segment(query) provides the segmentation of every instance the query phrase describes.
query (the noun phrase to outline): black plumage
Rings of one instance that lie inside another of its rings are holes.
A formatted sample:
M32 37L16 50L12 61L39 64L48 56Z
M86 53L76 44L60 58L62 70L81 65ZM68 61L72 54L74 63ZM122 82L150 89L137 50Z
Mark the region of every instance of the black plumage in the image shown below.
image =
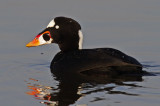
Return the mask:
M91 73L110 73L114 72L123 73L141 73L142 67L142 65L135 59L134 58L127 55L118 50L111 48L99 48L95 49L85 49L72 51L66 52L62 52L62 51L58 53L57 54L52 61L50 67L52 71L53 72L60 73L58 72L67 73L65 72L85 73L85 71Z
M71 73L69 72L76 73L82 73L87 74L98 73L105 74L116 73L121 74L125 73L129 74L134 73L138 73L138 74L143 72L142 70L143 66L135 59L133 57L129 56L122 52L118 50L111 48L106 48L86 49L82 49L82 43L83 37L80 24L76 21L70 18L64 17L55 17L49 24L45 30L38 34L34 40L26 45L28 47L37 46L45 44L55 43L59 45L60 51L53 59L50 66L52 72L55 73Z

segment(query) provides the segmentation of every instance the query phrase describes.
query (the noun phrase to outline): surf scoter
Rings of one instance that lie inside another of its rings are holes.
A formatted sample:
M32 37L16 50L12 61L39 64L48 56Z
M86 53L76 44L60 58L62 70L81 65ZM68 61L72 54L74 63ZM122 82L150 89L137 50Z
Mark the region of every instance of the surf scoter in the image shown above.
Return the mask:
M80 24L76 21L70 18L64 17L56 17L48 24L47 28L40 33L35 37L33 41L30 42L25 46L30 47L39 46L41 45L54 43L58 44L59 47L61 51L58 53L56 55L53 59L50 66L52 72L55 73L59 73L63 72L68 73L72 72L75 73L104 73L117 72L121 74L122 73L129 73L127 74L134 73L141 73L142 71L142 67L143 67L137 60L132 57L127 55L120 51L112 48L104 48L86 49L82 49L83 37Z

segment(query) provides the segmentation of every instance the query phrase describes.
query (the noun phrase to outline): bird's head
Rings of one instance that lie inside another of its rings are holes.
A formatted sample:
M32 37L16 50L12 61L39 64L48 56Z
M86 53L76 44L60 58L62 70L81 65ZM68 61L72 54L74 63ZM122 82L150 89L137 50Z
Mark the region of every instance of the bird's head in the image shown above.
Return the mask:
M29 47L33 47L48 44L55 43L59 45L59 47L62 51L66 51L82 49L83 37L81 30L81 28L80 24L76 21L70 18L64 17L57 17L52 20L51 20L46 29L45 29L34 38L33 41L30 42L25 46Z

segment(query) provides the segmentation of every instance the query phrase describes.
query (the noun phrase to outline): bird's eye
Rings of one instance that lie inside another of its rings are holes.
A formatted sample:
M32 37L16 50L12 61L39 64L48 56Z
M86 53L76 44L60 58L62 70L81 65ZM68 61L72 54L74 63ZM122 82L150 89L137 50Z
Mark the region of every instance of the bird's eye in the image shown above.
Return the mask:
M45 41L49 41L50 39L49 35L50 34L47 33L43 34L43 38Z

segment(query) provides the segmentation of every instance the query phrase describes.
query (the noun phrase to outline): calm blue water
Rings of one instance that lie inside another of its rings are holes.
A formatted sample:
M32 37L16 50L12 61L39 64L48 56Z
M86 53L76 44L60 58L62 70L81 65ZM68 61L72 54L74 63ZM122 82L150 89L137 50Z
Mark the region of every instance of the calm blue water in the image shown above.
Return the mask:
M51 105L57 104L61 105L82 106L132 106L138 105L145 106L159 106L160 102L160 83L159 85L160 77L160 34L160 0L81 0L77 1L73 0L60 0L56 1L50 0L45 1L43 0L1 0L0 3L0 74L0 106L37 106L46 104ZM26 48L25 44L31 40L41 31L46 27L50 20L57 16L66 16L71 17L79 21L82 26L82 30L84 34L84 48L111 47L118 49L134 57L147 67L143 69L152 73L153 73L157 76L144 76L136 78L128 78L127 76L123 76L102 80L102 76L90 78L98 80L86 80L74 77L70 79L59 81L56 76L51 74L49 68L50 62L59 49L55 44L32 48Z

